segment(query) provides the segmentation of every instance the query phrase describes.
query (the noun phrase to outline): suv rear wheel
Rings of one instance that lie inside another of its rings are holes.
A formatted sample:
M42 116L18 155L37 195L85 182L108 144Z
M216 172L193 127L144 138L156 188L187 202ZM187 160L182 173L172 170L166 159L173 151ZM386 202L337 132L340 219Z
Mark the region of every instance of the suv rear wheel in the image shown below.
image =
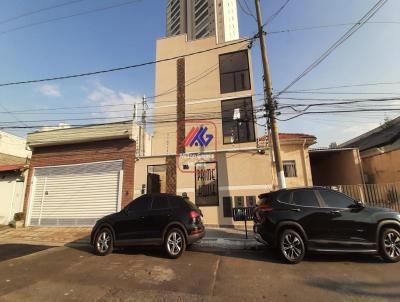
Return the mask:
M171 228L167 233L165 237L164 247L169 257L175 259L181 256L186 248L186 240L184 235L182 231L178 228Z
M302 238L295 230L291 229L285 229L281 234L279 240L279 249L282 256L285 261L291 264L295 264L300 262L304 258L305 252L305 247L304 242Z
M400 234L397 230L390 228L386 228L381 232L380 241L380 254L383 259L389 262L396 262L400 261Z

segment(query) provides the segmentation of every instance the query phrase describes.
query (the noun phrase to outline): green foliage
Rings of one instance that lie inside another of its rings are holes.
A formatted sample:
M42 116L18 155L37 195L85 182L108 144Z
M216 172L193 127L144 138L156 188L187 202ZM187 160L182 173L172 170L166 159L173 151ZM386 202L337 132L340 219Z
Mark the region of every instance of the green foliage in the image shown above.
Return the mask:
M20 213L15 213L14 216L14 220L16 221L20 221L24 219L24 213L22 212L18 212Z

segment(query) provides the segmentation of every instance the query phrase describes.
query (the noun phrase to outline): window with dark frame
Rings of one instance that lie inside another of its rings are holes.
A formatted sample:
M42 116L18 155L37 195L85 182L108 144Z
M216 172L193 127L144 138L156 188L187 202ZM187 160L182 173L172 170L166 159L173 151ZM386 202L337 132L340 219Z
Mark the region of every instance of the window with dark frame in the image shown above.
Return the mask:
M161 193L166 193L166 165L150 165L148 166L147 167L147 192L148 194Z
M220 87L221 93L225 93L249 90L251 89L249 68L248 51L246 50L225 54L220 55L219 61L220 73Z
M223 137L223 143L226 144L238 143L253 142L255 141L255 130L253 113L253 109L252 98L239 98L241 99L225 100L221 102L222 121Z
M235 208L244 207L244 197L242 196L235 196L234 199L235 204Z
M224 217L232 217L232 197L230 196L226 196L224 197L223 198L223 213Z
M256 205L256 197L254 196L246 196L246 207L255 207Z
M292 161L283 161L284 176L289 178L290 177L297 177L296 163L293 159Z

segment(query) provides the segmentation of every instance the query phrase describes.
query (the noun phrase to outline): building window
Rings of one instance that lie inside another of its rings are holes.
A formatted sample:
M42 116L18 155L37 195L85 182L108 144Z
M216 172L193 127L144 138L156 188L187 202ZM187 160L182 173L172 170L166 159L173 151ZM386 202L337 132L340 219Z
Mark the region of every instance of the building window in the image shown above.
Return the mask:
M255 131L253 113L252 98L241 98L243 99L226 100L221 102L222 121L223 135L223 143L226 144L236 143L255 142Z
M296 164L296 162L294 161L283 161L283 165L284 173L285 177L297 177Z
M255 207L256 205L256 197L254 196L246 196L246 207Z
M250 80L248 54L247 50L242 51L220 55L219 61L220 71L220 87L221 93L226 93L247 90L251 89Z
M236 208L240 207L244 207L244 197L242 196L235 196L234 198L235 206Z
M232 217L232 197L228 196L224 197L223 198L223 213L224 217Z
M152 166L148 166L147 169L147 194L162 193L166 193L166 169L167 171L166 165L154 165Z

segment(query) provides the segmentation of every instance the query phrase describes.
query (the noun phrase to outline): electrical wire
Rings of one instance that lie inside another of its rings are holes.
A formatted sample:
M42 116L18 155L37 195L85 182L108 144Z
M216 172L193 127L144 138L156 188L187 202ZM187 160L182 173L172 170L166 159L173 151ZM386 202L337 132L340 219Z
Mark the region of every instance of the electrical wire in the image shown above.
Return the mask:
M315 91L324 90L337 89L344 88L363 87L373 86L384 85L396 85L400 84L400 81L396 81L394 82L383 82L371 83L357 84L345 85L333 86L314 88L302 89L298 89L295 91L300 92Z
M247 15L251 17L256 21L254 22L257 22L257 18L255 16L253 12L252 13L248 5L246 0L243 0L246 6L246 10L242 5L242 1L241 3L242 0L238 0L237 3L239 4L239 8Z
M320 64L336 49L341 45L348 39L356 32L377 13L387 2L387 0L379 0L362 18L343 35L329 48L316 60L310 65L306 69L275 96L275 97L279 96L287 91L299 81L308 74Z
M63 20L79 16L91 14L111 9L128 5L139 2L143 1L141 0L132 0L134 1L130 1L112 5L96 9L89 10L82 12L64 16L54 18L27 24L9 29L8 30L0 31L0 35L3 35L8 33L13 32L27 28L44 24L51 23L57 21Z
M365 108L367 109L340 110L320 111L306 111L286 119L277 119L280 121L288 121L299 117L303 115L316 114L328 114L347 113L366 112L395 112L400 111L400 108L373 108L369 109Z
M301 31L305 31L318 29L331 28L349 26L357 25L359 23L342 23L338 24L322 25L294 28L290 29L286 29L271 31L267 31L267 35L279 34L283 33L287 33ZM400 24L400 21L374 21L372 22L366 22L366 24Z
M255 37L249 38L239 40L231 43L218 46L211 48L182 55L163 59L150 61L142 63L120 67L108 69L82 73L69 75L59 76L47 78L31 80L10 82L6 83L0 83L0 87L34 83L45 82L75 78L94 75L113 72L142 67L159 63L166 62L178 59L208 52L215 50L224 48L243 43L244 42L248 42L252 41L256 38Z
M291 0L286 0L284 4L274 13L269 17L268 17L266 22L263 24L263 28L271 23L284 9L288 4L290 1Z
M13 17L2 20L0 20L0 25L14 21L22 18L25 17L40 13L46 11L74 4L85 1L87 0L73 0L75 1L71 1L58 4L51 6L46 7L32 11L27 12Z

